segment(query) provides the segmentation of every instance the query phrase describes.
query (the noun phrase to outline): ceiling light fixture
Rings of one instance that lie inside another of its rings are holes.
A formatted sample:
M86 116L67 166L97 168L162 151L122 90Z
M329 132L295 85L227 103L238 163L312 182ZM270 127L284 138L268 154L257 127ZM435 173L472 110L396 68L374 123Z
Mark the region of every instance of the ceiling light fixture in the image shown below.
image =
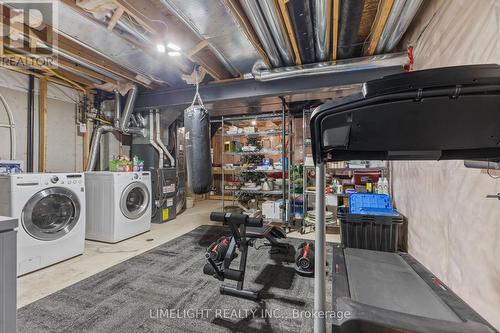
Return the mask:
M158 52L161 53L165 53L166 51L165 45L158 43L156 46Z
M177 57L181 55L181 53L176 51L172 51L168 52L168 55L172 57Z
M182 48L177 45L173 43L168 43L167 46L170 49L176 51L180 51L181 49Z

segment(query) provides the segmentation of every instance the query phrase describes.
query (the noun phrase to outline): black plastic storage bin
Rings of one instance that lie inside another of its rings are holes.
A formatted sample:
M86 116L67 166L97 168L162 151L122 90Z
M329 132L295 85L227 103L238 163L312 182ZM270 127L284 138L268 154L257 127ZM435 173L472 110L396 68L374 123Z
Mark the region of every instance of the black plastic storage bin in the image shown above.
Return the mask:
M390 216L369 215L355 214L350 214L348 208L338 207L338 218L340 219L341 235L341 244L345 247L365 249L378 251L391 252L397 251L399 227L403 222L403 217L400 215L396 217Z

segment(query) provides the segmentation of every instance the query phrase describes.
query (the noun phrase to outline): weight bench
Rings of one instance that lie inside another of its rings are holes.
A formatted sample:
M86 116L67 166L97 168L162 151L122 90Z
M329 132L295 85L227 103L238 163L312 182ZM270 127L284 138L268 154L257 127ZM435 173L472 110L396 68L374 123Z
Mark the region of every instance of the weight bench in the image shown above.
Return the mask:
M286 238L286 234L280 227L273 224L268 224L264 225L262 218L250 218L246 215L229 213L213 212L210 216L211 221L223 222L224 225L228 225L231 231L232 237L223 237L211 244L207 250L206 256L207 262L203 269L204 274L210 275L221 281L227 279L237 281L236 287L222 285L219 293L252 300L259 300L259 293L252 291L243 289L248 251L248 247L254 245L257 239L266 239L269 243L264 245L271 246L271 250L280 252L284 249L288 250L288 244L278 242L276 238ZM240 259L239 269L231 269L230 264L237 256L235 251L238 247L241 256Z

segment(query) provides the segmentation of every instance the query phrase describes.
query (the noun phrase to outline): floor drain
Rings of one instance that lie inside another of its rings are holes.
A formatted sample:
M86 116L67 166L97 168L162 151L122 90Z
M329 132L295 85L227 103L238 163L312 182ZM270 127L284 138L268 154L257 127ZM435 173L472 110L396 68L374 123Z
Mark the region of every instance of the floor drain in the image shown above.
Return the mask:
M145 241L150 242L155 240L152 238L148 239Z

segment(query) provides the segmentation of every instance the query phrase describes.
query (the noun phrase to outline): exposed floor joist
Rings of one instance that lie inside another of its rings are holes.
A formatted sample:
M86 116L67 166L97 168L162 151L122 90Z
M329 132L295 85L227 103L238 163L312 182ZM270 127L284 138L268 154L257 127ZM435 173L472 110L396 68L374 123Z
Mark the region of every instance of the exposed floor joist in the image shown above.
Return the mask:
M364 50L364 55L369 56L374 54L382 33L394 3L394 0L381 0L374 23L371 30L369 43L367 45Z
M332 26L333 24L332 31L332 45L331 60L335 61L337 58L338 40L339 28L340 6L340 0L333 0L333 15Z
M279 7L287 32L295 57L297 66L302 64L302 62L301 57L293 27L292 22L287 9L286 4L287 0L277 0L279 5Z

